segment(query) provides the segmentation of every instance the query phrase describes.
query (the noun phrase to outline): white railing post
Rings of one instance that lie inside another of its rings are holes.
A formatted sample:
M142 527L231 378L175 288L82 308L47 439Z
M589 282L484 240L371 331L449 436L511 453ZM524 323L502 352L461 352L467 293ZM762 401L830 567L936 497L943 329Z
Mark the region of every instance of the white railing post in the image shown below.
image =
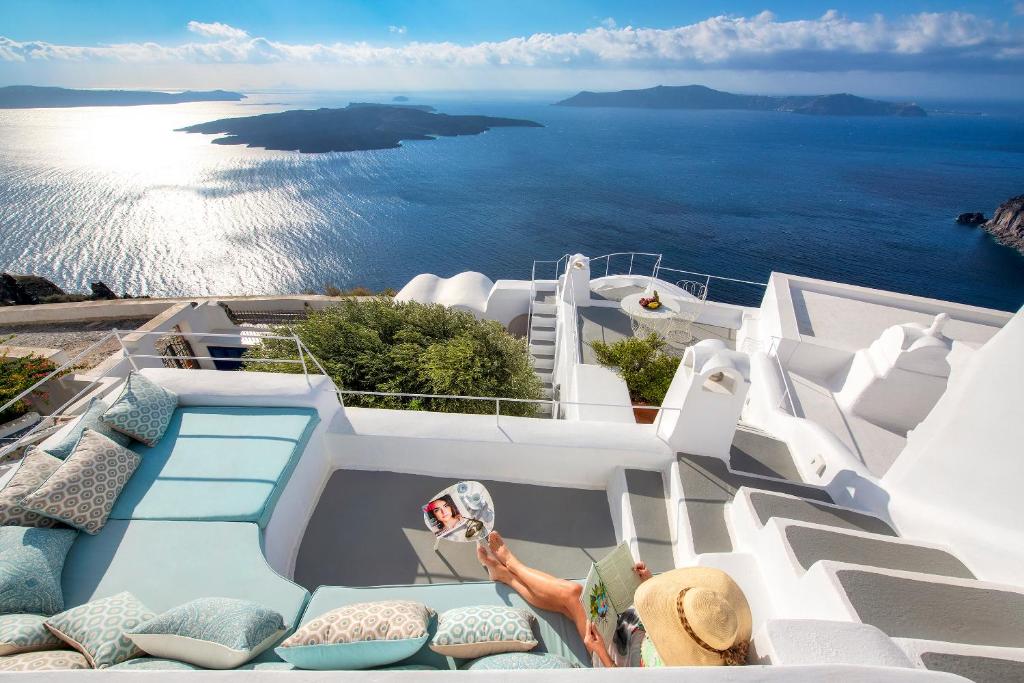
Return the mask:
M495 399L496 409L495 415L496 417L496 425L500 427L500 411L501 401L500 397Z
M297 348L299 354L304 376L308 385L309 383L308 368L304 357L302 344L297 334L293 333L293 338Z
M139 369L134 359L127 349L121 335L121 331L116 328L114 328L111 332L117 339L120 345L124 357L128 359L129 363L134 371L138 372Z

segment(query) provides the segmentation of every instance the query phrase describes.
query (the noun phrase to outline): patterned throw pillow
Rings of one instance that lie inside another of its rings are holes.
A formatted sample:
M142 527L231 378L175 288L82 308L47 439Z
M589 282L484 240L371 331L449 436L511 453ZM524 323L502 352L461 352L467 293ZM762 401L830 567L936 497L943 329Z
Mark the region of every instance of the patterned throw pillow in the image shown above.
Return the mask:
M44 528L54 526L58 521L25 509L19 505L21 499L36 490L61 464L61 460L36 447L29 447L17 470L4 488L0 492L0 525Z
M83 655L72 650L51 650L18 654L4 657L0 657L0 672L29 672L86 669L91 668Z
M66 642L84 655L92 668L105 668L143 654L125 634L156 616L130 593L123 592L116 595L87 603L50 617L45 624L57 637Z
M127 635L143 651L155 657L178 660L209 669L232 669L247 662L267 649L285 633L286 629L280 614L257 603L243 600L224 598L201 598L172 609L130 631Z
M129 376L121 395L102 415L102 420L112 428L149 446L154 446L160 441L172 418L178 402L177 395L143 376L133 372Z
M563 656L548 653L514 652L486 656L472 661L460 668L464 670L516 670L539 669L558 669L581 668Z
M310 621L274 650L283 659L301 669L330 670L349 670L383 666L400 661L416 653L428 639L428 629L433 612L421 603L411 601L394 600L353 604L330 611Z
M27 614L0 615L0 656L44 650L62 649L66 645L54 636L45 626L46 617L41 615Z
M475 658L498 653L526 651L533 649L538 644L532 629L533 616L529 611L502 606L491 606L485 605L451 609L440 615L438 629L430 645L431 650L439 654L460 658Z
M101 418L104 412L109 408L108 404L99 399L93 399L84 414L74 423L74 427L69 430L58 442L51 445L49 440L45 441L46 446L44 450L51 455L62 460L67 458L73 451L79 440L84 430L88 428L103 434L120 445L127 447L131 442L131 438L114 430L102 422Z
M14 527L0 527L0 614L13 614L18 613L51 615L64 609L61 576L66 556L78 533L70 529L57 529Z
M94 535L102 529L118 496L140 462L139 456L97 432L86 429L74 451L52 475L36 490L21 500L20 505L29 510L58 520Z

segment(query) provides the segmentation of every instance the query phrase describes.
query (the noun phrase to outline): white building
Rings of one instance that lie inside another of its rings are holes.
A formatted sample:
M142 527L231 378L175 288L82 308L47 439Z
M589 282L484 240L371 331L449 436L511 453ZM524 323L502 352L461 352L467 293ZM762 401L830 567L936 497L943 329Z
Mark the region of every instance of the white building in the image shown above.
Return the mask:
M534 265L534 279L491 281L480 273L416 276L395 298L457 307L523 332L548 392L539 418L503 416L498 400L490 416L353 408L305 349L303 374L218 372L232 357L223 348L245 348L262 328L243 323L250 311L300 314L330 302L296 298L170 304L142 331L119 336L125 347L92 373L71 411L98 395L113 397L132 368L178 395L179 411L227 416L259 410L307 410L315 418L290 464L280 467L259 519L233 517L203 498L185 520L169 510L198 489L172 489L177 445L128 504L119 499L107 531L75 543L64 571L65 592L73 605L128 589L166 610L155 580L178 599L197 592L233 591L259 600L257 586L288 578L307 594L289 615L297 626L329 608L361 599L418 599L440 611L456 604L512 599L488 582L470 544L436 543L422 523L419 504L451 482L484 481L494 498L498 527L522 561L564 578L582 579L593 560L623 541L656 572L693 565L720 567L734 578L749 599L755 625L750 668L687 669L687 680L962 680L1024 680L1024 506L1017 494L1024 472L1019 445L1024 439L1024 316L774 272L764 284L669 269L656 254L623 254L592 258L577 254ZM637 424L628 390L618 374L595 363L587 342L631 337L635 329L663 333L683 361L653 424ZM549 613L540 615L540 637L547 649L588 664L579 644ZM168 368L154 342L171 334L187 341L198 369ZM268 654L259 671L221 676L315 680L313 672L270 673L282 664ZM570 680L620 673L576 671L517 672L516 678ZM661 313L636 312L635 299L656 289L666 306ZM409 672L338 672L330 678L409 679ZM197 465L230 501L238 478L214 473ZM229 577L262 557L270 564L247 584ZM208 550L213 524L233 556L229 561ZM750 290L747 307L716 300L716 292ZM628 674L651 680L679 680L677 670L640 670ZM119 534L120 543L103 545L104 534ZM268 416L259 429L276 429Z

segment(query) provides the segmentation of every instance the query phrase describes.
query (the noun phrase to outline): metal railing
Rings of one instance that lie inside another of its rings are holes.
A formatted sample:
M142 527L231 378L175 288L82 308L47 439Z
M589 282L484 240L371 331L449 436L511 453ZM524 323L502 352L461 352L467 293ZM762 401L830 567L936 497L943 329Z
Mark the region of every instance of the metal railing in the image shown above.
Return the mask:
M226 359L209 356L136 353L127 348L145 337L156 337L160 338L177 337L225 338L238 340L242 344L242 337L291 341L296 345L299 359L277 358L245 358L243 362L296 364L302 367L304 377L309 381L309 360L328 380L334 392L339 396L337 387L318 359L309 350L297 335L285 336L248 330L235 334L182 332L177 330L155 331L125 331L114 329L80 352L40 380L0 406L0 413L35 394L49 381L60 378L69 371L74 369L82 359L109 342L116 340L120 348L121 356L116 363L105 369L105 373L92 378L87 384L50 414L45 416L31 428L12 443L0 447L0 458L26 444L35 442L44 431L48 432L58 419L64 418L66 409L96 390L103 380L112 376L117 377L125 364L135 371L140 369L137 360L161 360L225 361Z
M778 355L781 338L774 336L770 338L770 345L765 354L774 359L784 386L784 391L776 407L783 409L787 402L790 415L797 416L793 399L793 391L788 377L788 373L783 365Z
M456 400L490 402L494 404L494 415L500 423L502 403L509 403L545 405L553 402L547 399L527 399L504 397L494 397L397 392L387 392L352 390L340 389L339 393L343 395L366 396L385 398ZM553 401L561 407L577 406L582 407L617 408L624 409L637 410L658 411L658 415L655 420L656 429L660 426L662 415L666 412L680 412L681 408L632 404L628 405L613 403L566 401Z

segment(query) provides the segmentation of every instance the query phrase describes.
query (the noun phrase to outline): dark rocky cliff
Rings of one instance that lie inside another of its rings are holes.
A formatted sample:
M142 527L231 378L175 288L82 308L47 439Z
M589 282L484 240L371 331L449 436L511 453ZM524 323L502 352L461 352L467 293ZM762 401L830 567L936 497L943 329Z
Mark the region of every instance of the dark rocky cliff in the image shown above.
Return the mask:
M982 226L1002 244L1015 248L1024 254L1024 195L1019 195L1008 200L999 206L991 219Z

